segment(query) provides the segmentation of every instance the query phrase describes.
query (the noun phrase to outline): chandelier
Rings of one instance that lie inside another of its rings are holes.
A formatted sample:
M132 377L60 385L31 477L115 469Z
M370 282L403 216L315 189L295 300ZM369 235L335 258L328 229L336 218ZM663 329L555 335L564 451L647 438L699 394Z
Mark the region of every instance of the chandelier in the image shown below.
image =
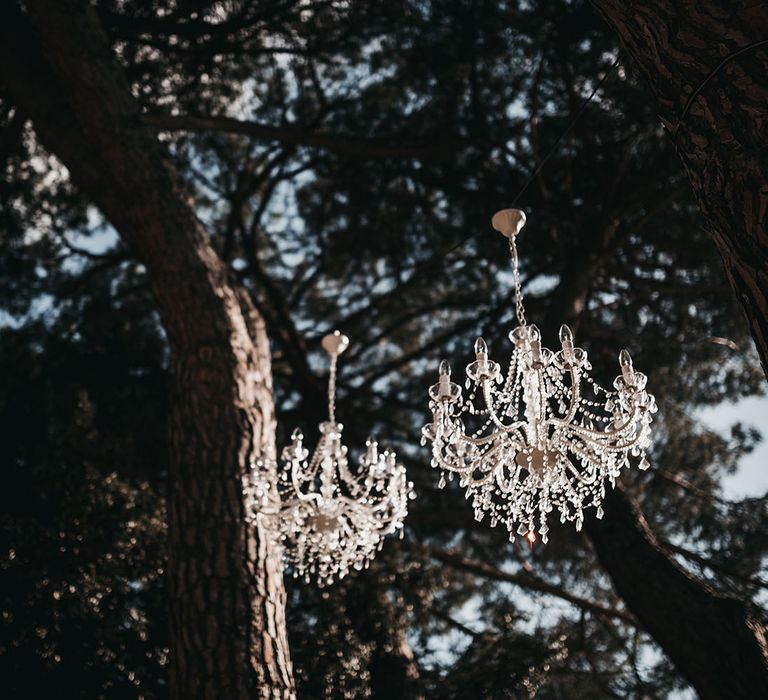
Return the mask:
M280 505L275 527L283 544L284 557L296 576L308 581L314 577L320 586L325 586L355 570L365 569L382 545L385 536L402 529L409 498L413 498L413 484L407 480L405 468L397 462L395 453L388 450L380 451L374 438L368 439L357 469L350 468L347 447L342 444L343 425L336 420L335 409L336 371L338 357L350 345L347 337L336 331L322 338L322 346L330 358L330 374L328 388L328 419L319 425L320 437L312 456L304 446L302 433L297 429L292 433L291 442L282 452L280 473L277 484ZM258 476L252 481L262 484L253 503L260 502L262 513L269 494L268 482ZM254 472L262 471L265 465L258 462Z
M619 354L620 372L609 391L600 386L588 375L591 368L586 351L574 345L574 337L567 324L560 327L561 350L552 351L543 346L539 329L525 320L515 238L526 222L521 210L510 209L497 212L491 225L509 239L513 268L517 325L508 335L514 349L505 375L500 365L489 359L485 340L478 338L474 347L476 359L466 367L466 396L451 378L450 366L444 359L440 364L438 383L428 389L433 422L423 428L421 444L432 443L432 466L441 470L440 487L455 474L472 504L477 522L488 513L491 526L505 524L513 541L517 533L534 542L537 534L547 543L548 515L556 509L562 523L574 520L577 531L582 529L585 508L595 506L597 518L601 518L606 479L613 487L622 467L629 467L629 454L639 458L639 469L650 467L644 450L650 443L650 422L657 409L654 397L645 390L647 377L636 370L626 349Z

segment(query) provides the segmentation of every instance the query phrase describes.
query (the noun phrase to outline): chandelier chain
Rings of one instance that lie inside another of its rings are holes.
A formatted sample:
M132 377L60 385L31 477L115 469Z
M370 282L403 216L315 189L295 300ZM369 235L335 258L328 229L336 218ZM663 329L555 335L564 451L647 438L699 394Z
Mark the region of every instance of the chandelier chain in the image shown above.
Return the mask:
M515 300L516 316L520 325L523 326L527 325L523 301L522 289L519 271L519 260L515 237L511 236L509 240L513 266L513 274L515 290Z
M330 423L336 423L336 391L337 369L337 356L332 356L330 363L330 371L328 385L328 410Z

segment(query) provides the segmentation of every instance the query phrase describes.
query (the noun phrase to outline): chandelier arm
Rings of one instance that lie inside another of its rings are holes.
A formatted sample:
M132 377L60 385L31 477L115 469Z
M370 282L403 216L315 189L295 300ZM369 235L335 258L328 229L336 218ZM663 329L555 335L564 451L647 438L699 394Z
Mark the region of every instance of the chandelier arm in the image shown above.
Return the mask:
M392 511L386 519L377 519L374 525L375 528L384 534L392 534L397 528L397 524L401 519L401 513L396 512L394 507L390 509ZM379 513L384 509L373 511Z
M572 473L580 482L586 485L591 485L595 483L601 475L596 467L591 477L592 478L585 478L584 473L579 471L571 461L572 460L566 458L566 469ZM585 451L573 449L573 452L587 461L592 462L589 456Z
M561 419L554 417L547 420L547 423L560 426L566 428L566 432L570 431L586 438L592 439L596 442L602 443L612 441L617 437L621 437L624 433L629 432L638 420L636 410L625 423L614 430L608 433L584 427L573 423L569 423Z
M497 443L485 451L482 455L482 459L484 463L488 463L492 458L502 451L504 446L502 441Z
M507 433L507 437L512 441L512 445L519 450L524 448L525 444L525 437L524 435L525 421L517 421L517 422L505 428L505 432Z
M461 433L460 438L461 441L474 446L481 446L493 441L496 437L495 433L481 437L475 438L471 436Z
M515 421L510 424L506 424L496 415L495 411L491 411L489 415L491 422L506 433L517 431L526 424L524 421Z
M475 438L462 433L460 440L475 447L481 447L495 441L499 438L499 433L491 433L491 434ZM524 439L522 434L519 429L524 426L523 422L519 421L510 426L501 425L501 427L510 439L512 439L514 445L524 444ZM512 436L513 433L518 439L516 442Z
M312 492L308 492L306 493L298 489L296 492L295 501L305 503L314 502L318 502L322 500L320 494Z
M480 467L468 470L466 465L458 466L452 464L442 459L437 461L443 469L448 472L459 475L462 484L477 487L482 485L491 480L492 474L484 470ZM480 478L474 478L473 473L478 470L485 475Z
M582 437L585 443L589 447L590 452L594 452L594 448L599 448L601 451L614 454L624 452L636 446L639 441L639 436L626 442L615 442L607 440L587 440Z
M509 480L503 481L503 463L501 464L497 464L493 471L495 475L496 483L502 494L514 493L515 487L519 482L519 478L522 467L516 464Z
M362 475L358 476L354 475L349 469L346 460L338 463L341 482L344 483L352 494L356 496L361 495L366 495L370 492L370 487L366 490L366 485ZM365 476L367 477L370 472L370 468Z
M607 440L593 441L592 442L597 444L602 450L613 453L617 453L624 452L636 446L642 439L642 431L636 431L633 435L631 440L619 443Z
M494 473L496 469L495 466L487 470L480 468L479 470L474 469L462 475L464 479L466 486L475 488L486 484L494 479ZM476 471L479 471L484 475L480 478L475 478L473 475Z
M580 374L576 368L571 367L569 371L571 378L571 400L569 408L565 418L561 420L566 424L570 424L575 417L578 407L579 401L581 397L580 386L581 379Z
M638 404L631 407L631 412L628 416L623 425L619 426L611 434L622 434L634 427L634 424L640 420L640 413Z
M443 456L444 446L436 444L435 445L432 452L433 459L437 462L439 466L447 471L450 471L456 473L461 473L463 467L454 466L451 460Z
M393 508L395 505L390 496L392 484L390 480L383 489L384 495L376 497L371 497L370 502L367 506L372 512L380 512L389 508Z
M629 442L613 445L607 445L604 449L611 452L623 452L628 450L636 446L641 442L642 438L641 431L637 431L633 439Z
M433 452L433 458L443 470L462 475L467 471L467 465L463 464L460 466L455 465L442 456L442 450L436 448Z
M304 493L303 488L304 484L308 483L309 479L302 481L299 474L302 467L302 462L293 461L290 466L291 483L293 488L293 491L298 499L302 501L309 501L320 500L320 495L312 492Z

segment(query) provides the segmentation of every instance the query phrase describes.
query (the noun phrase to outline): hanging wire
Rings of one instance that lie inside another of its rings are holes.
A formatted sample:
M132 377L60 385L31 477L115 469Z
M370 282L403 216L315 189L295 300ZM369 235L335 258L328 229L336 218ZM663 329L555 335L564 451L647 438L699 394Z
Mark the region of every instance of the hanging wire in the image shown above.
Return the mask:
M564 131L560 134L511 202L510 208L514 207L530 185L542 170L548 161L556 152L561 142L573 129L589 104L619 64L622 57L618 55L587 97L583 101ZM438 253L429 259L414 266L411 280L424 269L428 268L445 259L478 235L477 231L465 237L442 253ZM522 290L519 275L519 268L517 250L513 237L510 241L513 258L513 270L515 286L516 314L522 325L525 325L525 314L522 302ZM332 358L329 382L329 405L330 421L335 421L336 358Z
M620 54L615 59L589 95L582 103L574 115L566 128L558 137L513 199L509 207L513 208L534 180L542 170L547 162L556 152L561 142L573 129L586 108L609 77L613 72L620 62ZM423 267L431 265L447 257L478 235L478 231L470 234L443 252L414 267L414 274Z
M746 52L764 45L768 45L768 39L764 39L745 46L725 56L717 66L713 69L710 72L693 92L688 99L684 107L680 117L672 133L672 137L677 137L678 132L686 117L690 108L695 100L712 78L714 78L726 64Z

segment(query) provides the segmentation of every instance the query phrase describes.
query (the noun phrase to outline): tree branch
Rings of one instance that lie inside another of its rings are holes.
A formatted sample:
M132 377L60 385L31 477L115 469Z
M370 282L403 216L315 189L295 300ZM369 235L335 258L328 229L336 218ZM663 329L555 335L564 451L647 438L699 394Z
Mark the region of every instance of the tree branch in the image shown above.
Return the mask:
M618 619L635 627L637 622L633 616L626 612L606 606L570 593L531 574L506 572L486 563L464 557L456 552L430 548L426 550L429 556L454 568L463 570L489 579L511 583L530 590L555 596L564 600L581 609L600 615Z
M394 135L385 138L369 139L356 137L352 135L310 131L295 125L275 126L223 116L177 115L150 113L142 116L143 121L161 131L204 132L219 132L244 135L261 141L273 141L288 145L315 148L350 157L366 159L395 158L409 158L422 159L438 157L470 145L478 145L479 141L463 138L452 138L439 135L413 140Z

